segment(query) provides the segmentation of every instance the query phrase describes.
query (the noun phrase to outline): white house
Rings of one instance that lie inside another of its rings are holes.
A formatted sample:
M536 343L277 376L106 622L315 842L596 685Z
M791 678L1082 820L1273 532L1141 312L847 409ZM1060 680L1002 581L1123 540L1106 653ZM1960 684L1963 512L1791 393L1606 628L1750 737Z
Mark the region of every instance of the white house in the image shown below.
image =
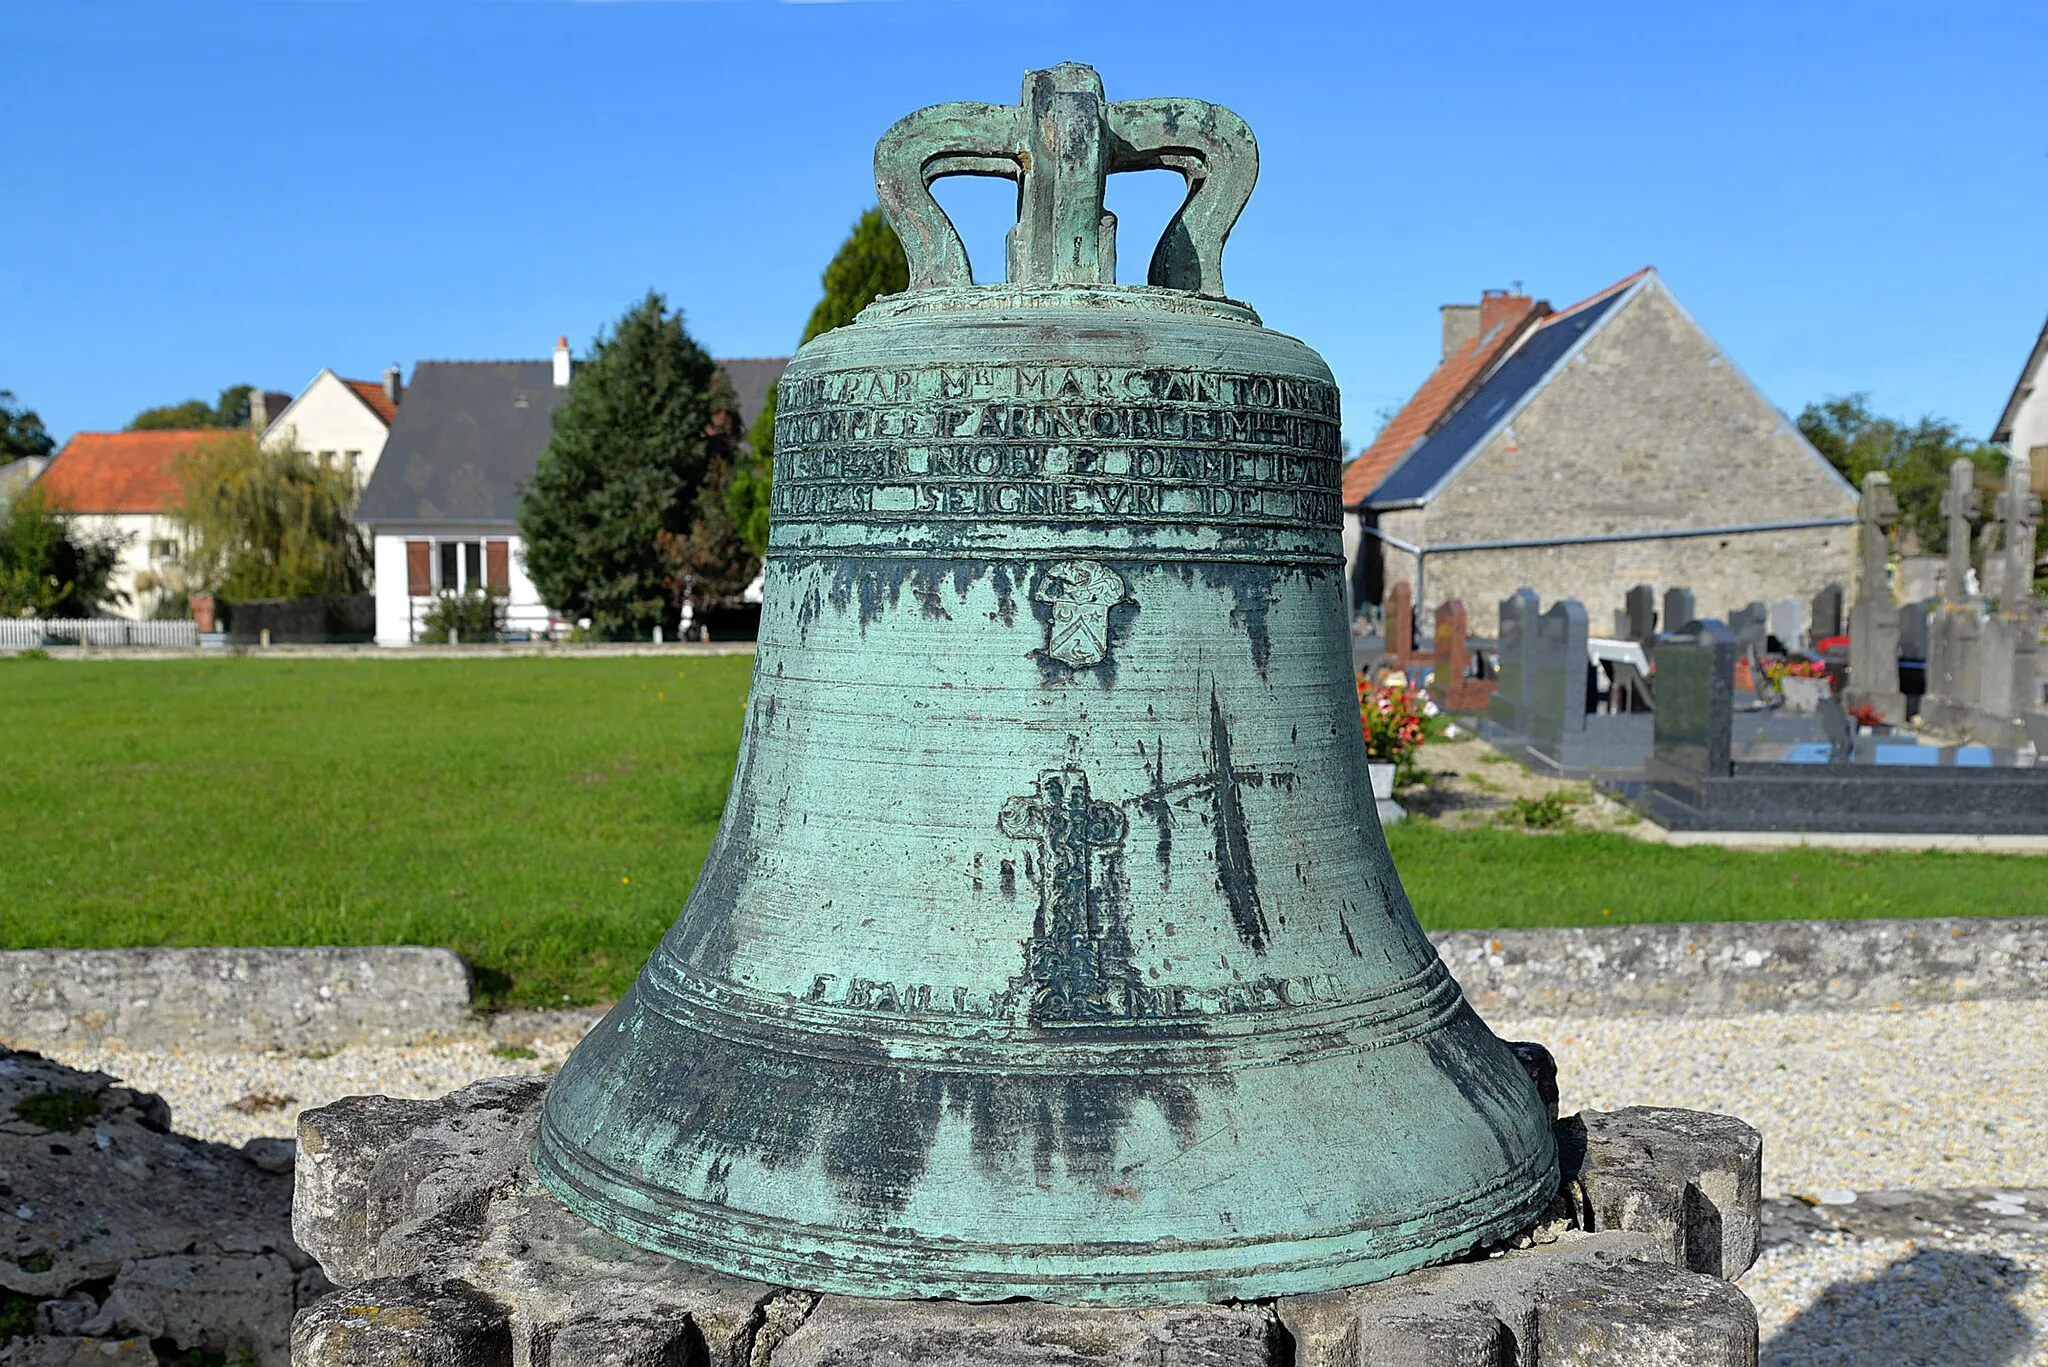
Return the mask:
M260 431L263 444L270 449L293 442L325 466L347 470L355 476L359 488L366 487L384 450L403 392L398 368L387 369L382 382L345 379L325 368L275 416L252 401L252 424Z
M2044 324L1991 437L1992 442L2006 444L2011 453L2029 455L2037 481L2048 466L2048 324Z
M373 540L378 644L401 647L416 642L437 593L482 588L506 598L508 632L541 632L560 625L526 574L516 517L518 496L533 474L552 434L552 412L567 398L573 361L565 339L548 361L419 361L400 394L387 442L354 515ZM743 425L751 423L787 361L783 357L719 361L733 384Z
M97 533L112 533L123 542L112 583L131 598L109 610L134 619L148 618L164 591L181 588L186 542L183 524L172 514L181 496L179 464L186 457L227 434L218 430L162 430L123 432L84 432L73 435L36 481L52 505L74 515L83 526Z

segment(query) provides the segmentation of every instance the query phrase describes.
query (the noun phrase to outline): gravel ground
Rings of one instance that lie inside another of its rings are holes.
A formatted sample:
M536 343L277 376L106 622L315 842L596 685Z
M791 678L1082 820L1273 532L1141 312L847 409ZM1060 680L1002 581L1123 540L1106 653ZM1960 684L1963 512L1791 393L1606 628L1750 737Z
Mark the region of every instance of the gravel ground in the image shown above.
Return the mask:
M317 1058L278 1053L214 1054L161 1054L104 1050L60 1055L57 1060L75 1068L104 1071L134 1088L160 1094L171 1105L174 1128L183 1133L237 1145L259 1136L293 1136L298 1112L350 1095L379 1094L410 1098L434 1097L489 1076L536 1073L558 1066L569 1050L567 1042L540 1040L522 1049L478 1043L402 1048L348 1048ZM509 1057L493 1048L531 1055Z
M1841 1200L1844 1193L1891 1188L2048 1187L2048 1002L1982 1002L1868 1013L1764 1014L1725 1018L1527 1018L1492 1022L1501 1035L1548 1044L1558 1058L1563 1112L1649 1104L1729 1112L1758 1125L1765 1137L1765 1191ZM2048 1367L2048 1235L1909 1240L1828 1235L1770 1248L1741 1283L1758 1308L1766 1367ZM401 1049L350 1048L318 1059L281 1054L165 1055L104 1051L63 1056L62 1063L101 1070L168 1099L179 1130L228 1142L292 1133L297 1111L350 1093L435 1096L487 1075L540 1072L558 1066L587 1018L495 1031L500 1041Z
M1757 1308L1762 1339L1760 1367L2048 1367L2048 1239L1963 1240L1936 1245L1889 1239L1858 1240L1831 1235L1814 1246L1770 1248L1740 1283Z
M1763 1132L1765 1194L1815 1195L1826 1190L2048 1185L2048 1002L1974 1002L1884 1012L1760 1014L1718 1018L1635 1017L1496 1020L1492 1026L1506 1038L1539 1040L1558 1057L1562 1113L1642 1103L1737 1114Z

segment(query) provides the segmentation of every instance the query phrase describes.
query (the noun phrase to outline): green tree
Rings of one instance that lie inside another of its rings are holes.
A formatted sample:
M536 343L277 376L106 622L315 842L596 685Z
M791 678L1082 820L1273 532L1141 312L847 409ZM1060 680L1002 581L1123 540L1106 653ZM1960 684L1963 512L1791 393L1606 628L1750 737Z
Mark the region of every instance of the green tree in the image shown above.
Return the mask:
M114 587L114 570L128 538L114 533L94 534L50 505L41 487L34 485L0 512L0 616L84 617L94 615L105 606L126 601L127 595Z
M55 443L35 411L18 405L12 391L0 390L0 466L21 458L47 456L54 448Z
M176 515L186 527L185 590L210 591L229 601L362 593L368 584L370 560L365 538L351 518L357 493L353 477L343 470L325 467L294 444L264 446L245 432L225 433L188 457L180 472L182 492Z
M1860 487L1863 476L1874 471L1888 474L1900 509L1900 528L1911 531L1926 554L1942 554L1947 550L1947 524L1940 507L1951 463L1959 457L1972 460L1982 489L1994 488L2002 480L2008 456L2002 449L1962 436L1956 423L1926 415L1911 423L1874 414L1864 392L1807 404L1796 421L1801 433L1846 479Z
M176 404L146 409L130 422L129 430L171 430L228 429L247 427L250 417L250 397L253 385L233 385L223 390L213 406L195 398Z
M544 600L567 616L589 618L594 633L605 638L643 638L656 624L672 630L678 615L663 582L670 572L657 540L662 533L687 537L694 521L697 494L710 470L733 457L735 420L716 416L732 406L714 397L715 362L687 335L680 312L670 314L664 296L652 291L595 342L591 357L576 369L567 399L554 412L552 438L520 500L518 514L529 573Z
M903 292L909 285L907 260L896 234L876 208L865 209L822 275L824 294L812 311L799 345L825 332L852 322L862 309L882 295ZM773 389L747 435L751 456L736 466L725 495L726 506L739 532L758 553L765 553L767 544L776 404L776 393Z

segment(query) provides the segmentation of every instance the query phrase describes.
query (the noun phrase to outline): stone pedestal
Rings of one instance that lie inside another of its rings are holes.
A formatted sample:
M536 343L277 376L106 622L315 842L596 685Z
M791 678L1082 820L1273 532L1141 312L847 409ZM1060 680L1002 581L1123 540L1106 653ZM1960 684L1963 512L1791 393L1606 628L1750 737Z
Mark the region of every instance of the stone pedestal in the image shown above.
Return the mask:
M1754 1364L1757 1347L1754 1312L1731 1280L1750 1265L1758 1248L1761 1145L1755 1130L1727 1116L1645 1108L1571 1116L1557 1123L1565 1185L1545 1222L1505 1246L1373 1286L1266 1302L1124 1310L1079 1309L1029 1302L978 1304L854 1299L741 1281L630 1246L571 1214L534 1181L528 1155L545 1079L495 1078L429 1103L357 1097L302 1115L293 1231L342 1289L299 1314L291 1335L296 1367L666 1367L703 1361L723 1367L997 1367L1078 1364L1213 1367L1403 1367ZM1554 1098L1554 1072L1541 1048L1516 1049Z

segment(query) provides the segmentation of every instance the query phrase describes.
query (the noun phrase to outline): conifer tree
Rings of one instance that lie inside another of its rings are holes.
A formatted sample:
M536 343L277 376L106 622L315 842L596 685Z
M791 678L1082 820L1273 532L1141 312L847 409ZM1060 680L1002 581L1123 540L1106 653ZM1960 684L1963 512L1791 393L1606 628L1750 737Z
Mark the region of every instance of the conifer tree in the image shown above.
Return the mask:
M897 236L877 208L865 209L822 275L824 293L808 320L799 344L852 321L874 298L908 289L908 263ZM736 466L726 490L725 504L742 536L760 553L766 553L776 400L773 389L747 436L752 457Z
M518 505L527 569L545 602L570 617L589 618L594 633L607 638L643 638L658 624L673 632L678 616L663 583L668 571L659 544L661 534L687 536L695 517L696 497L709 469L732 456L731 422L715 422L714 361L685 331L680 312L671 313L662 294L651 291L595 343L591 357L576 368L567 399L553 414L553 437Z

